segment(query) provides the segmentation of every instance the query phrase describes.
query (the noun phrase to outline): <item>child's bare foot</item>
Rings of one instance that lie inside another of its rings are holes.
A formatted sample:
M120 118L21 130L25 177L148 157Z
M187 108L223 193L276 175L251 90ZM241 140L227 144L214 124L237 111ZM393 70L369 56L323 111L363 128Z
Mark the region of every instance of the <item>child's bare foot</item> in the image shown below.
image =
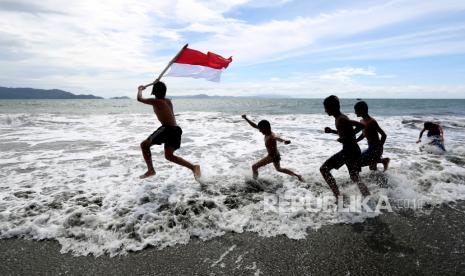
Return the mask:
M367 197L371 195L369 191L367 190L369 189L365 187L365 188L360 189L361 193L363 197Z
M358 185L360 191L363 197L371 196L370 195L370 193L368 189L364 184L359 182Z
M195 179L198 180L201 176L201 170L199 165L195 165L193 171Z
M156 172L154 171L149 170L144 174L139 176L140 179L143 179L156 175Z
M305 181L301 175L296 175L296 176L300 182L305 182Z
M335 205L336 204L338 211L339 209L339 207L344 208L344 206L349 206L350 204L350 198L344 194L340 194L336 199Z
M253 179L255 179L255 181L258 177L258 172L253 172Z
M389 158L384 158L383 162L382 163L384 168L384 172L388 169L390 160Z

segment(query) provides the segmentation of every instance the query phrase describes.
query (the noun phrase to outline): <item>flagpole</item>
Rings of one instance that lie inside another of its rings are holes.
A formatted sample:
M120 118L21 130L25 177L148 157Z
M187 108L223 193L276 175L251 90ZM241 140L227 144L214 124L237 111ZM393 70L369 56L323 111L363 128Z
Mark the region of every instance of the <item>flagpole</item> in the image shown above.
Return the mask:
M159 81L168 69L175 61L177 59L184 49L188 47L188 44L185 44L182 48L173 58L167 65L157 78L153 82L148 84L143 87L146 88L154 84Z

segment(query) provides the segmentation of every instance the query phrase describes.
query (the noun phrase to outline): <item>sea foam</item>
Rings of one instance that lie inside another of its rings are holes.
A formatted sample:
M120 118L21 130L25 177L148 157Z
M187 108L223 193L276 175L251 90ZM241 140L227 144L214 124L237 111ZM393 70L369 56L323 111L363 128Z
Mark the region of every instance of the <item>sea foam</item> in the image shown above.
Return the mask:
M260 183L251 180L251 165L266 154L262 135L237 116L214 112L181 112L177 117L184 134L181 148L177 154L202 166L203 176L200 183L195 181L191 172L164 159L162 146L152 146L152 154L157 176L144 180L137 179L146 169L138 144L158 127L153 115L143 114L33 114L0 114L0 146L2 157L0 161L0 238L19 237L37 239L57 239L62 246L62 251L78 255L123 254L150 246L159 248L187 243L194 237L205 240L231 232L251 231L263 236L285 235L294 239L306 238L309 229L315 229L328 224L360 222L379 213L357 212L316 212L297 206L281 207L278 213L266 209L264 203L268 196L297 198L302 197L312 200L333 195L318 172L322 163L341 148L334 135L323 134L323 127L334 125L334 119L324 115L300 114L250 116L253 120L268 119L276 133L293 142L289 145L278 144L282 157L281 165L301 173L307 182L301 183L292 177L278 173L271 164L260 170ZM392 160L388 172L371 172L365 167L361 175L374 197L387 196L392 202L394 209L404 208L401 203L407 200L424 203L432 206L465 198L465 146L465 118L457 116L391 116L376 118L388 135L384 155ZM416 140L424 120L440 120L445 129L447 153L441 155L420 152ZM347 169L344 167L333 173L344 195L359 195L358 189L349 179ZM366 142L361 142L361 149L366 148Z

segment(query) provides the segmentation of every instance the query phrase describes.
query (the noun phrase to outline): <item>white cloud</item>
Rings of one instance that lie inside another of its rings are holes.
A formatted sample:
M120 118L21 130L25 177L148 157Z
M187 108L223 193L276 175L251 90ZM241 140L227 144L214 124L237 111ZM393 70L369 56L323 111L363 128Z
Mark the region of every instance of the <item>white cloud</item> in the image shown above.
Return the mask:
M231 17L235 9L253 7L253 12L259 12L261 7L275 7L290 2L286 0L263 1L239 0L196 0L154 1L150 0L62 1L47 0L39 1L12 0L0 1L0 85L67 89L72 92L92 92L103 96L128 95L142 81L149 82L164 66L174 52L186 42L202 51L211 50L226 56L234 55L234 62L227 72L240 75L235 69L245 65L296 57L309 57L322 60L339 60L426 56L465 52L464 26L449 27L437 26L424 31L394 33L391 37L356 39L342 42L345 38L436 14L454 13L465 9L465 2L448 0L440 1L392 1L374 2L364 7L347 8L309 17L303 10L301 16L282 20L273 19L257 24ZM305 90L305 85L315 90L335 89L334 84L328 85L328 81L346 82L355 76L380 77L372 68L358 67L343 67L326 72L321 76L313 76L311 82L292 79L256 84L252 83L224 84L220 87L229 87L247 93L268 88L279 93L293 93L290 88ZM219 90L214 86L201 82L194 82L192 88ZM179 80L172 86L179 91L193 82L186 80Z
M180 39L178 34L164 28L151 18L150 12L164 6L146 2L140 2L136 5L131 1L74 1L70 2L42 1L35 4L29 1L17 2L15 6L7 3L11 9L0 9L0 40L7 38L15 46L4 49L0 55L7 55L8 59L0 59L0 73L3 85L24 86L55 87L59 88L80 86L92 91L103 83L102 78L109 78L116 82L121 78L130 78L134 75L160 70L166 63L166 58L153 56L154 50L166 48L160 43L152 43L152 39L168 44ZM121 92L128 88L109 84L109 87ZM89 82L77 83L82 76L86 76ZM0 6L6 5L4 0ZM52 82L58 79L62 82ZM114 77L108 76L111 72Z
M336 68L328 70L327 71L327 72L320 76L321 79L326 80L348 81L351 80L353 76L375 76L376 74L375 69L373 68L359 68L349 67L345 67L343 68Z
M419 19L432 14L439 14L449 12L456 12L465 9L465 2L448 0L444 1L391 1L364 8L340 10L325 14L321 14L315 17L299 17L289 20L272 20L258 25L241 22L228 22L221 25L215 25L214 29L206 23L203 29L200 25L192 26L191 30L203 31L210 27L209 31L218 30L216 34L207 39L194 44L200 48L206 49L211 48L226 55L234 55L239 62L254 63L273 60L279 60L281 56L285 57L295 52L318 51L335 45L325 41L337 38L342 38L411 20ZM441 51L447 51L446 47Z
M443 27L421 31L413 32L405 34L388 36L376 39L368 39L360 41L339 43L333 45L329 45L310 47L294 51L290 51L281 55L276 55L257 63L266 63L298 57L308 57L315 61L334 61L382 59L403 59L441 55L445 55L465 53L465 25Z

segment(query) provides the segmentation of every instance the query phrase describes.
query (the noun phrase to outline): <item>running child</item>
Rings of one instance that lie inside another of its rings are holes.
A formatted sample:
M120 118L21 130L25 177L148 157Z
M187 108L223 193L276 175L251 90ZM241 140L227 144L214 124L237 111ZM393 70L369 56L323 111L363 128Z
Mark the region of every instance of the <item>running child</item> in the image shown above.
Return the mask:
M323 101L325 111L329 116L333 116L335 120L336 131L328 127L325 128L325 133L337 134L339 137L337 141L341 143L343 147L342 150L326 160L320 168L320 172L332 191L337 201L340 194L340 192L334 178L331 173L331 169L338 169L344 165L348 168L351 180L357 184L363 196L367 196L370 194L366 186L360 182L359 172L361 171L360 163L361 151L356 141L355 134L365 128L363 124L359 122L351 120L344 114L340 110L340 103L337 96L331 95Z
M249 120L245 114L241 116L253 127L257 129L265 136L264 138L265 146L269 155L260 160L252 166L253 176L255 180L258 176L258 170L259 168L272 163L277 171L283 173L293 176L296 176L302 183L304 180L301 175L297 174L289 169L283 168L280 166L281 157L277 147L277 141L282 142L285 144L290 144L290 140L285 140L277 136L272 132L270 124L267 120L262 120L257 124Z
M354 109L357 116L362 118L361 122L365 125L362 133L357 139L357 143L365 138L366 138L368 143L368 149L362 152L361 157L361 167L369 166L370 170L377 170L377 163L382 163L385 171L387 171L390 160L389 158L382 158L383 150L384 145L387 137L386 133L382 130L375 119L371 117L368 113L368 107L367 103L363 101L359 101L354 105ZM378 136L381 135L381 138Z
M164 144L164 154L166 159L172 162L190 169L194 174L194 176L197 180L201 175L200 165L195 165L178 156L174 155L175 151L180 148L181 142L182 129L177 125L171 100L165 98L166 92L166 85L162 82L158 81L153 84L152 93L156 98L142 98L142 91L147 87L143 86L139 86L138 89L137 100L145 104L151 105L157 118L162 125L145 140L141 144L142 153L148 169L147 172L140 176L141 179L153 176L156 174L152 161L150 147L155 144L159 145Z

